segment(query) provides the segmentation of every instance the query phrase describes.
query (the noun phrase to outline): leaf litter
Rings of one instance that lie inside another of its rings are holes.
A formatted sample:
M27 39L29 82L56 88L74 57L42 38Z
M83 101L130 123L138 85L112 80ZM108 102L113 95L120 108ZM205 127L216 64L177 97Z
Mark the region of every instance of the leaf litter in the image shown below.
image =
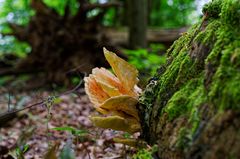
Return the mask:
M25 148L24 157L27 159L38 159L46 157L46 155L53 147L58 149L55 155L64 158L64 155L70 155L77 159L84 159L107 158L111 159L124 158L131 158L131 156L136 150L133 148L112 142L114 137L119 137L130 136L125 133L108 129L103 129L94 127L89 119L89 116L96 113L86 94L82 93L78 96L73 94L61 96L59 100L52 105L49 113L45 106L36 106L18 113L17 117L12 120L0 128L0 158L5 156L1 152L1 150L5 150L9 151L9 154L16 154L17 148L21 149ZM15 107L17 110L21 107L39 102L45 97L51 96L51 92L44 91L40 92L20 93L11 97L11 109ZM2 93L6 91L0 90L0 112L2 113L8 111L9 99L7 93Z

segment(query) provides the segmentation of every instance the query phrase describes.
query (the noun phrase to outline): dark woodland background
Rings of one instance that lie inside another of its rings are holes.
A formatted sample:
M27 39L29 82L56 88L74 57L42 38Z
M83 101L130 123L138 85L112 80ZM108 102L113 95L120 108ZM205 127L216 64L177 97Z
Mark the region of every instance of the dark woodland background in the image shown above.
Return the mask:
M143 80L153 75L157 67L165 61L165 57L164 53L175 40L192 24L198 21L202 15L201 8L206 1L183 0L146 0L120 1L106 0L102 1L92 0L66 0L62 1L38 0L2 0L0 5L1 9L0 16L0 69L0 84L6 84L10 83L17 78L21 81L25 81L29 79L28 89L40 87L47 84L64 85L69 85L76 84L79 79L80 74L90 73L92 68L98 66L106 66L106 61L103 59L102 48L106 47L110 50L114 51L120 56L126 59L140 70ZM42 78L41 82L29 82L35 80L31 78Z

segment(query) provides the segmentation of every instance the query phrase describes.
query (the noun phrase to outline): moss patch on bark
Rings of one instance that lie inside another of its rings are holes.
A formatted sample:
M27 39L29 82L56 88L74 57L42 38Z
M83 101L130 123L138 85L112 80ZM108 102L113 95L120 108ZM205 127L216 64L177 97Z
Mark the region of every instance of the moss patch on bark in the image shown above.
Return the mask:
M175 158L184 158L189 155L188 150L193 149L191 145L195 145L204 134L203 132L212 127L214 122L212 122L216 117L220 118L224 116L224 113L229 111L240 112L240 0L214 0L203 8L204 15L202 22L193 26L192 28L174 43L167 53L168 57L167 63L159 69L155 76L150 80L149 84L140 99L140 112L142 119L142 137L151 144L157 143L160 145L159 156L164 158L171 157L163 153L175 154ZM173 127L173 124L179 128L173 132L169 131L169 127ZM227 133L224 129L222 132ZM221 133L216 135L222 136ZM169 137L169 140L164 139Z

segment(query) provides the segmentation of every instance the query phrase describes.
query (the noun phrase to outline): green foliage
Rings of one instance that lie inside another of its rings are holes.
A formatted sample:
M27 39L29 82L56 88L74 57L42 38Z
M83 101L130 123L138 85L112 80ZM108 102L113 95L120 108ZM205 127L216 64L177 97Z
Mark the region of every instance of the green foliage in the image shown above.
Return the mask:
M9 31L9 29L6 24L8 22L17 24L21 25L25 25L29 22L29 18L34 14L34 12L30 7L30 0L3 0L5 1L1 2L0 11L1 9L0 16L0 23L1 27L0 28L0 32L4 32L4 33Z
M138 151L138 153L133 156L133 159L149 159L153 158L152 155L152 153L145 149L141 149L143 150Z
M5 54L13 54L21 58L25 57L27 52L28 54L31 50L30 46L26 43L22 42L20 42L15 38L12 36L4 36L4 37L0 35L0 60L2 55L3 56Z
M82 130L67 126L63 127L58 127L52 128L52 130L59 131L69 132L70 134L74 136L77 142L77 144L82 141L84 141L84 137L90 133L86 130ZM64 146L61 151L59 157L61 159L75 159L75 158L74 149L73 151L71 144L72 146L72 141L69 140Z
M8 81L12 79L12 77L10 76L4 76L6 77L1 77L0 80L0 85L2 86Z
M1 33L6 34L11 33L12 31L8 24L8 23L12 23L20 25L27 25L30 19L30 17L34 15L34 10L31 9L30 4L31 0L4 0L1 2L0 9L0 58L2 57L1 56L7 53L13 53L22 58L26 56L26 53L29 53L31 50L30 46L27 43L19 42L15 37L11 36L2 36ZM64 15L64 9L67 3L70 7L70 10L71 14L76 14L77 11L79 7L79 5L76 0L60 1L44 0L45 3L50 7L51 7L57 11L60 15Z
M103 24L106 26L116 26L116 22L115 24L116 20L113 18L116 18L116 9L114 8L109 8L111 9L107 10L106 14L104 15Z
M60 159L75 159L75 155L73 149L71 148L71 144L69 144L67 143L63 148L60 154Z
M80 5L79 4L77 0L44 0L45 4L49 6L50 7L51 7L57 11L60 15L64 15L64 13L66 5L69 5L70 9L70 13L73 15L75 15L77 12Z
M11 33L11 30L8 24L9 23L13 23L21 25L25 25L29 22L29 18L34 14L34 11L30 9L30 0L3 0L5 1L1 2L0 9L0 57L0 59L4 52L5 53L13 53L20 57L25 57L26 53L30 52L30 48L28 44L26 43L19 42L17 39L12 36L2 36L1 33L8 34L6 33Z
M161 44L157 45L158 44L153 44L152 43L151 48L149 53L148 50L144 49L132 50L124 50L124 51L128 56L129 57L128 62L135 66L141 73L145 73L145 74L153 76L159 66L165 63L166 59L165 55L159 55L159 53L157 53L163 49L163 47Z
M150 149L142 149L138 150L138 152L137 153L133 155L133 159L152 159L153 158L153 154L158 151L157 150L158 147L156 145L154 146Z
M188 25L192 23L192 17L190 17L190 16L196 8L195 4L193 3L196 1L192 0L185 0L184 2L181 0L154 0L153 2L152 0L152 5L150 17L150 25L153 26L167 27L168 28L179 27Z
M24 155L29 149L29 145L27 144L20 147L18 147L15 149L16 157L19 159L25 159Z
M164 0L160 2L159 0L153 0L152 3L151 12L149 17L150 19L150 26L171 27L184 26L191 23L189 19L193 18L186 18L193 13L192 12L195 8L194 0L185 0L183 4L181 0ZM11 30L7 23L15 23L21 25L27 25L30 19L30 17L34 15L34 10L31 9L30 4L31 0L2 0L0 7L0 33L5 33L11 33ZM19 57L23 57L32 50L27 43L21 43L13 37L11 36L2 37L0 34L0 56L4 53L16 53ZM126 19L126 8L111 8L107 10L103 19L102 24L106 26L117 26L126 25L121 21L125 21L122 19ZM76 14L81 4L76 0L44 0L44 3L50 7L56 10L60 15L64 15L66 5L69 5L71 14L74 15ZM88 16L90 17L100 12L100 9L94 9L93 11L89 12ZM157 61L155 56L153 54L148 58L152 61ZM144 63L148 68L150 64L155 64L155 62ZM98 3L98 0L91 0L90 3ZM140 54L146 54L140 51L139 50ZM150 71L151 73L154 71Z
M125 138L129 138L127 139L131 138L131 134L130 134L126 132L123 134L124 139Z
M63 131L70 132L72 135L77 136L84 136L88 134L89 132L86 130L79 130L72 127L66 127L68 126L64 127L58 127L51 129L54 130L59 131Z
M148 19L149 21L149 26L156 27L173 28L186 26L198 20L199 13L196 13L196 5L195 0L184 0L186 1L178 0L153 0L148 3L150 6L148 7L149 11ZM126 10L126 8L117 8L119 9L112 8L112 9L107 11L104 19L103 24L110 26L126 25L128 23L126 17L127 14L130 9ZM122 2L127 4L127 1ZM123 5L126 6L128 5Z

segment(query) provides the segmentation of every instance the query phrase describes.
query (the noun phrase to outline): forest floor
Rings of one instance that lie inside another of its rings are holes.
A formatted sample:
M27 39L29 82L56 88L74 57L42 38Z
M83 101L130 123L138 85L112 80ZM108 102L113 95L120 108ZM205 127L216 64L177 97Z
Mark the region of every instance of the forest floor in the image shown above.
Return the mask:
M64 95L59 98L57 103L49 105L52 109L48 109L45 105L38 105L18 113L17 117L12 120L3 126L0 125L0 158L3 150L9 150L11 154L15 155L26 148L24 155L26 159L34 158L35 159L43 158L53 148L50 147L57 147L56 155L63 154L70 146L70 151L66 152L73 155L80 159L88 158L86 159L105 158L113 159L122 158L131 158L131 156L136 150L123 145L114 143L112 138L118 136L122 136L126 137L130 135L110 130L105 130L94 127L88 117L96 113L84 92L82 88L79 95L72 94ZM35 91L15 94L11 96L10 100L7 92L3 90L0 90L0 113L8 112L9 100L10 102L10 108L14 107L18 109L28 105L36 103L53 95L53 93L48 91ZM55 128L59 128L61 130L52 130ZM75 131L68 131L73 128Z

